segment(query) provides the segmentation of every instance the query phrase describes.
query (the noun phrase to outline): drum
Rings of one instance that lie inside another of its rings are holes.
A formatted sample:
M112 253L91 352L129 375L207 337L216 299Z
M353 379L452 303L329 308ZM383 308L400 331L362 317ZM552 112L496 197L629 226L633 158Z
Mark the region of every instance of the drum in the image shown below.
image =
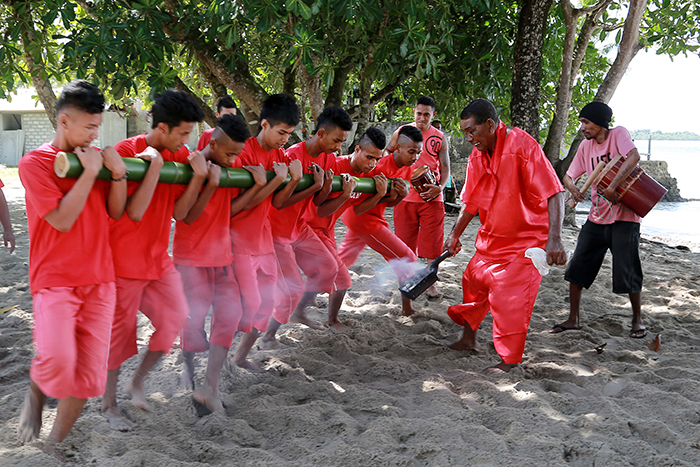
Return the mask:
M641 217L645 216L661 199L667 192L665 188L655 180L649 176L637 165L632 170L627 177L616 189L618 196L618 202L634 212ZM610 161L598 176L594 182L600 194L603 189L609 187L622 165L623 161L620 154Z
M437 180L434 173L432 171L427 165L423 165L418 167L414 170L410 180L411 184L418 193L421 193L427 191L426 185L437 185Z

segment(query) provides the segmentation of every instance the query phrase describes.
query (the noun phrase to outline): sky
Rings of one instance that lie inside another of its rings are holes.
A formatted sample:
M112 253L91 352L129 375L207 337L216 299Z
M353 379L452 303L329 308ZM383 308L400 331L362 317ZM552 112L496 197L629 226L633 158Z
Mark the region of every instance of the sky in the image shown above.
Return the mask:
M629 131L646 129L665 132L688 131L700 134L700 93L698 87L700 76L700 57L691 54L687 57L681 56L675 57L673 61L665 55L657 55L652 51L640 51L630 64L626 73L618 87L609 104L613 111L615 125L626 127Z

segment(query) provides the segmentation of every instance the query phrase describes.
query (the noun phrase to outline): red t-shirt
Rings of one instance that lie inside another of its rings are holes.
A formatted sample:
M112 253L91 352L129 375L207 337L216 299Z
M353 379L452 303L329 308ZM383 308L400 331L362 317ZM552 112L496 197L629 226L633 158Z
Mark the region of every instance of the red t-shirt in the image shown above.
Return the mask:
M213 133L215 128L211 128L203 132L200 138L196 147L196 150L200 151L207 147L209 144L211 140L212 133Z
M0 188L3 188L4 186L4 184L0 178Z
M575 157L567 171L568 175L574 180L584 173L591 174L597 164L601 161L608 162L617 155L621 155L623 162L629 152L636 148L634 143L628 131L623 127L616 127L609 130L608 138L600 145L595 139L585 140L581 143ZM587 219L598 224L610 224L616 221L641 222L641 218L634 212L619 205L612 205L604 198L598 194L597 187L593 185L591 189L591 197L592 205Z
M43 218L59 206L60 202L76 183L76 179L60 178L54 173L54 161L59 149L47 143L21 157L19 164L19 174L25 190L27 218L30 241L29 274L31 293L35 294L42 289L50 287L77 287L115 281L112 252L109 245L109 218L106 208L107 197L110 187L110 182L95 181L84 206L76 221L68 232L59 232Z
M231 212L231 202L239 193L241 189L220 187L215 190L199 218L189 225L182 221L176 222L173 244L173 261L177 264L194 267L217 267L230 266L233 260L232 255L230 232ZM241 168L237 158L232 167Z
M383 227L388 227L388 223L383 216L386 209L386 203L381 202L376 205L364 214L358 216L353 210L349 210L343 215L342 219L346 226L352 230L355 234L369 234L377 231ZM396 165L393 154L382 157L370 175L376 175L382 173L388 178L401 178L405 180L409 180L412 173L411 165L400 168ZM365 194L360 198L360 202L374 195L370 194Z
M551 164L547 159L538 143L525 131L514 127L509 133L502 122L498 125L496 146L491 157L475 148L469 156L464 187L460 196L468 213L478 214L482 225L479 229L475 245L477 250L486 257L521 262L530 261L524 257L525 250L534 247L545 248L549 230L548 198L564 190Z
M124 278L150 280L158 280L174 267L168 252L168 248L171 230L171 222L175 201L186 191L186 185L158 183L155 189L151 201L140 222L134 222L125 214L120 220L112 220L110 227L110 242L114 255L116 276ZM129 138L116 144L115 148L121 157L133 157L148 148L144 134ZM186 163L189 152L184 145L175 154L167 150L160 151L164 161ZM138 187L141 182L128 182L128 195L131 196Z
M335 239L335 225L337 221L346 210L351 206L359 204L363 199L361 193L353 192L350 197L340 208L330 215L326 217L320 217L317 212L317 208L312 204L303 215L303 219L312 229L323 231L330 238ZM355 177L368 177L372 175L359 172L355 172L351 166L349 156L343 156L339 157L335 157L331 168L336 176L346 173ZM341 192L330 192L328 199L332 199L336 197L340 196Z
M242 211L231 219L231 240L234 254L251 255L262 255L274 252L273 242L269 214L272 203L272 195L253 208L247 211ZM240 162L241 166L262 164L265 169L269 171L273 170L273 162L285 160L284 149L274 149L266 152L260 145L255 137L251 137L246 140L244 149L236 160Z
M410 177L415 169L426 164L435 175L437 182L440 183L440 166L439 153L443 146L444 133L431 125L427 131L422 131L423 139L423 149L418 159L411 167L411 171L408 178L410 182ZM419 193L411 186L408 194L402 202L424 203L425 201L421 198ZM434 200L438 201L443 201L442 191L439 196ZM411 123L410 126L415 126L415 123Z
M304 222L303 215L311 208L314 212L316 207L313 203L313 195L301 201L283 209L279 210L273 207L270 211L270 218L273 238L276 243L293 243L299 236ZM312 157L308 152L306 146L306 142L300 142L287 149L285 160L280 162L288 163L296 159L301 161L304 175L313 173L308 168L312 163L316 163L325 170L332 169L335 164L335 156L332 154L322 153L317 157Z

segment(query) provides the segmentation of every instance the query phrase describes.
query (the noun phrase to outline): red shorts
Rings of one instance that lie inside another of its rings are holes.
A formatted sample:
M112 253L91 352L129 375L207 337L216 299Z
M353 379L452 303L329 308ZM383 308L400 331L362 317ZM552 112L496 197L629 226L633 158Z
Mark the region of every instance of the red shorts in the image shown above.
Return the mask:
M137 342L137 312L140 311L148 317L155 329L149 340L149 350L156 351L169 352L189 312L187 302L179 272L174 267L158 280L133 279L117 277L116 281L117 289L117 302L112 329L108 368L111 370L119 368L123 362L138 353Z
M412 251L417 252L419 257L431 259L437 258L443 252L444 236L444 220L445 214L443 201L434 200L429 202L402 202L394 207L394 229L396 234Z
M326 231L313 229L314 231L333 257L338 268L338 271L331 291L326 290L325 292L330 292L338 290L345 290L350 288L352 284L351 277L345 264L339 255L335 237L331 237L327 235Z
M241 292L242 316L237 329L242 332L251 332L253 328L265 333L275 305L277 269L276 259L273 253L261 255L233 255L233 270Z
M477 252L472 258L467 267L462 278L463 290L463 304L450 306L447 313L453 321L462 326L468 325L476 331L490 309L493 319L493 340L496 351L506 364L513 364L521 362L532 311L542 277L530 260L521 263L511 262L499 263L485 258Z
M365 246L368 246L383 256L388 262L396 274L400 282L404 282L414 274L416 268L410 263L415 263L417 259L416 255L392 232L388 228L383 226L382 228L370 234L356 234L349 228L338 250L338 253L342 261L349 267L355 262L361 253Z
M183 326L180 335L180 346L184 351L193 352L203 352L208 350L210 344L230 348L242 315L240 291L231 266L221 267L193 267L177 264L176 268L180 272L189 308L189 315ZM210 308L212 309L211 328L209 341L204 327L206 319Z
M292 243L274 243L278 267L277 288L277 301L272 316L279 323L286 324L305 291L314 292L328 292L332 290L334 281L338 271L336 261L323 243L308 225L304 225L298 238ZM306 277L306 285L299 269L300 267Z
M95 285L75 287L52 287L39 290L33 297L34 329L33 333L36 352L31 364L30 377L47 396L60 399L71 397L82 399L101 396L104 392L107 376L107 359L109 351L111 327L116 299L115 282L109 282Z

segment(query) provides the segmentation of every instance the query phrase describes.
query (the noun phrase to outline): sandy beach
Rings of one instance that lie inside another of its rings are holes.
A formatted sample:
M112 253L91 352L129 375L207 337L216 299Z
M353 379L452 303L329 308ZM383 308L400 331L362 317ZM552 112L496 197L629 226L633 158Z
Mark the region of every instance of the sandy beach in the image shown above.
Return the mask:
M421 296L414 305L419 313L410 318L400 317L400 296L397 281L380 255L367 249L351 269L353 283L340 314L350 329L344 333L286 324L281 330L282 349L271 351L253 350L252 359L265 365L262 374L238 370L223 375L220 388L228 416L198 414L190 392L177 389L182 355L176 348L159 363L145 385L154 413L147 413L130 405L123 388L137 366L137 356L125 363L120 381L120 407L139 426L131 433L113 432L100 414L100 398L90 400L61 449L71 464L124 467L139 466L564 466L699 466L700 454L700 254L645 240L640 248L645 277L642 304L648 335L644 340L629 338L631 311L627 297L611 293L611 263L609 254L595 284L583 294L581 330L552 335L547 330L568 317L568 284L563 279L564 269L556 266L543 280L533 314L523 364L506 375L486 376L482 370L500 361L492 346L490 315L484 322L477 338L482 354L451 351L445 346L461 336L461 329L446 316L447 306L461 302L461 275L473 251L477 223L464 232L462 253L444 262L439 274L444 297L432 302ZM17 180L4 182L18 243L15 255L0 247L0 466L52 466L60 464L41 450L55 415L56 401L51 399L45 410L40 440L27 445L17 443L17 428L21 402L27 389L32 349L32 301L28 284L28 237L22 189ZM321 295L310 316L325 322L327 295ZM151 328L142 316L139 336L142 356ZM564 228L565 248L573 251L578 229ZM206 356L198 356L196 382L202 383ZM661 345L658 353L646 346L661 333ZM446 231L456 219L449 217Z

